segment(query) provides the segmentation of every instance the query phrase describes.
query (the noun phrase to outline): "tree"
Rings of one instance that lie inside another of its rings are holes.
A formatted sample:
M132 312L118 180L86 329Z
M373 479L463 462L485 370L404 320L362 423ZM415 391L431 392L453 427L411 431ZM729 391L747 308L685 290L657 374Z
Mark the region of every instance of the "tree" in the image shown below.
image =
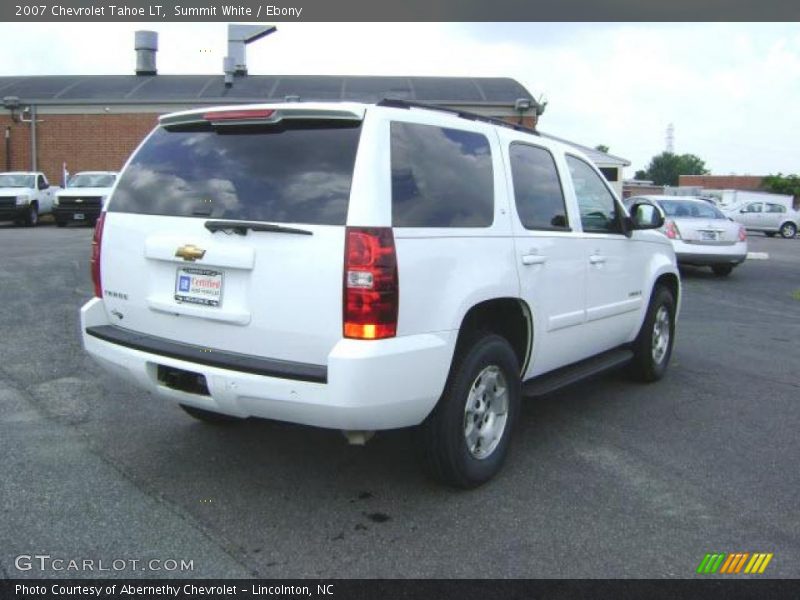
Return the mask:
M762 185L766 191L778 194L785 194L794 196L795 198L800 197L800 177L794 174L785 176L780 173L776 175L769 175L763 179Z
M607 154L609 151L609 146L602 144L598 144L594 149Z
M636 172L636 179L652 180L655 185L667 185L674 186L678 185L679 175L703 175L708 173L703 160L692 154L686 154L678 155L667 151L653 157L645 170Z

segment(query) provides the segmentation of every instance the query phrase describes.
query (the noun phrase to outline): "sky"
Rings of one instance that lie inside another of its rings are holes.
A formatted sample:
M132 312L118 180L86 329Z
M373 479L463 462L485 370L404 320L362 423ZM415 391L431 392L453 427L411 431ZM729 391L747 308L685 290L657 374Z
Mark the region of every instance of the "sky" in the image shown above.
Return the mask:
M800 173L800 24L758 23L356 23L277 23L278 32L247 46L248 71L253 74L472 76L511 77L519 81L536 97L548 101L539 125L540 130L589 146L607 145L611 153L632 161L624 176L646 167L651 158L665 150L667 125L674 124L674 152L697 154L713 174L747 174ZM96 74L132 74L135 63L133 40L137 28L159 31L158 70L164 74L221 74L227 31L225 23L0 23L0 75Z

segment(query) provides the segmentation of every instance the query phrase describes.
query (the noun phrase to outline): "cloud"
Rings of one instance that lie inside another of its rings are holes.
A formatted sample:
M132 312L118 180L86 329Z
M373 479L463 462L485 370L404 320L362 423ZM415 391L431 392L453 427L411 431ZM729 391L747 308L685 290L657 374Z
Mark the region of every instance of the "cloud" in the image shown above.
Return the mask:
M279 31L247 48L250 73L279 74L510 76L522 82L535 96L544 95L549 103L541 122L543 130L588 145L607 144L612 152L632 160L634 169L643 168L652 156L664 150L666 126L674 122L676 151L698 154L717 173L797 172L798 141L792 132L800 130L800 113L795 106L800 94L800 35L795 24L743 23L646 24L514 23L461 24L449 23L278 23ZM139 28L159 31L159 73L220 73L227 29L223 23L117 23L89 24L16 23L0 25L0 48L5 58L4 74L107 74L134 72L133 32Z

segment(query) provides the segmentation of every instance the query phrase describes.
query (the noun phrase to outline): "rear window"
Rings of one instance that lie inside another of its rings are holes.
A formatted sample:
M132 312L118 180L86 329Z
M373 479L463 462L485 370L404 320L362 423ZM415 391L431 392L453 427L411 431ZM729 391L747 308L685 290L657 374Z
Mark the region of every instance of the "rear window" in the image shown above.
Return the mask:
M360 122L292 121L267 126L230 125L213 128L208 124L169 128L159 127L137 153L123 173L109 206L110 212L291 223L345 225L350 189L360 131Z
M393 122L391 128L392 216L392 224L397 227L488 227L493 223L494 209L492 160L488 138L478 133L427 125Z
M92 187L96 187L100 188L113 186L115 175L109 174L78 173L69 180L67 187L73 188Z
M677 200L661 200L660 204L666 215L670 217L677 217L715 219L725 219L726 217L715 207L709 203Z

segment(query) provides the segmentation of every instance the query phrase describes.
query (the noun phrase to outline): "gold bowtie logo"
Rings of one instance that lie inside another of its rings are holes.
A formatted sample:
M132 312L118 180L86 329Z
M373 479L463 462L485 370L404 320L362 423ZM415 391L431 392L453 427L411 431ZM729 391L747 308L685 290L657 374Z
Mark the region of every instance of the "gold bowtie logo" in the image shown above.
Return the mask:
M194 261L203 257L206 251L192 244L188 244L178 248L175 253L175 256L182 258L187 261Z

